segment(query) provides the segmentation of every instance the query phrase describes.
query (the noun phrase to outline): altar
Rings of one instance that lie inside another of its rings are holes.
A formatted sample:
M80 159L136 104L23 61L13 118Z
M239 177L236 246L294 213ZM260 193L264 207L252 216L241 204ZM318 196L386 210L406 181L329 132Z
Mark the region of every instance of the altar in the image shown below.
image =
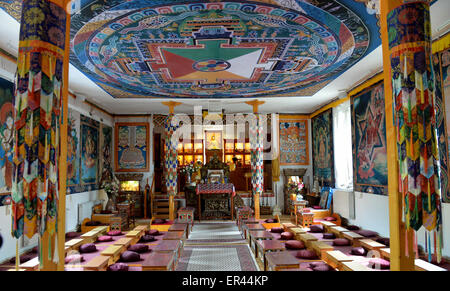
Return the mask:
M196 192L198 200L198 208L199 220L206 219L233 219L234 211L234 197L236 193L234 185L231 183L226 183L222 184L218 183L213 184L211 183L206 183L204 184L198 184L196 188Z

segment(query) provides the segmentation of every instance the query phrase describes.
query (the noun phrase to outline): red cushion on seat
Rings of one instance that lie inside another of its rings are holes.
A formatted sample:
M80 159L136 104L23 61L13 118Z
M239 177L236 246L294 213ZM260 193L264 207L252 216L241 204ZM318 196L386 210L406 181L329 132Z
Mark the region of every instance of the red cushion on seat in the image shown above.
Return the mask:
M284 232L284 229L281 227L273 227L272 229L271 227L271 232L276 233L280 233Z
M323 239L334 239L336 238L334 233L324 233L323 235Z
M324 220L327 221L335 221L338 220L334 217L325 217Z
M297 252L296 257L302 259L307 259L309 260L318 259L317 255L314 251L305 249L306 250L301 250Z
M137 252L131 251L125 251L125 252L121 254L121 260L124 262L133 262L140 261L140 256Z
M310 228L310 232L316 233L320 233L324 232L324 228L323 225L315 224L314 224L309 227Z
M155 219L152 224L162 224L166 223L166 219Z
M127 264L123 263L120 263L120 262L109 266L108 269L108 271L127 271L129 270L129 266Z
M281 235L280 239L283 240L290 240L294 238L294 234L290 232L282 232Z
M326 264L322 264L312 268L313 271L332 271L333 269L333 268Z
M68 232L65 234L65 238L68 239L78 238L81 234L82 233L76 232Z
M360 230L360 227L359 227L355 225L350 225L346 226L347 229L353 231Z
M361 256L365 256L366 254L366 250L362 247L355 247L351 249L351 253L352 255Z
M386 260L379 258L372 258L374 259L370 259L369 263L369 267L373 269L378 269L378 268L383 270L391 268L390 267L390 262Z
M321 209L323 208L317 205L316 205L311 207L314 209Z
M154 236L150 235L144 235L140 240L140 242L152 242L156 240Z
M97 238L97 241L100 242L108 242L113 240L114 239L110 236L101 236Z
M79 248L79 252L82 253L89 253L96 252L97 250L96 245L92 243L88 243L81 245Z
M357 233L361 235L361 236L368 237L374 237L378 236L378 233L374 231L366 230L357 230L359 231L354 231Z
M268 223L275 223L278 221L275 219L269 218L271 219L267 219L263 222Z
M79 254L73 254L65 257L65 264L70 264L70 263L74 264L78 263L83 262L85 261L83 256Z
M145 234L154 236L162 234L156 229L149 229L151 230L147 230L145 233Z
M390 246L390 239L388 238L381 237L375 240L378 241L376 242L383 244L388 247Z
M336 246L347 246L351 245L351 241L345 238L337 238L333 240L333 245Z
M139 244L130 245L128 248L129 251L133 251L139 253L143 253L147 252L149 248L148 245L137 243Z
M289 240L285 242L285 245L286 249L300 250L305 248L305 244L301 241L295 240Z
M107 234L107 235L112 236L117 236L122 235L122 232L119 230L111 230L113 231L109 231Z

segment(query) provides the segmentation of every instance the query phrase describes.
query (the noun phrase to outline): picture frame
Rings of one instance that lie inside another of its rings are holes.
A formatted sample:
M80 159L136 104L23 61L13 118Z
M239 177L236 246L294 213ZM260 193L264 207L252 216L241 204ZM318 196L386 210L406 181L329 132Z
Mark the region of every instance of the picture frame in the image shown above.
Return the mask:
M114 153L115 172L149 172L149 154L150 150L149 145L149 124L146 122L120 122L115 124Z

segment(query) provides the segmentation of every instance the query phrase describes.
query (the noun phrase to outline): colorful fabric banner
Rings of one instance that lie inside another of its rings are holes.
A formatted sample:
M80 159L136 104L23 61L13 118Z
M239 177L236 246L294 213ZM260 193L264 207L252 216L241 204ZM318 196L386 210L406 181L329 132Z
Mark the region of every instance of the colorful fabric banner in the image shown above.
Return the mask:
M253 196L257 195L261 196L263 192L264 184L264 177L263 173L264 169L263 150L263 117L259 114L255 114L256 118L255 122L251 122L249 126L249 131L251 150L251 156L252 188Z
M322 186L334 187L335 182L334 179L334 166L333 143L332 110L330 109L316 116L311 120L312 128L312 150L314 179L318 179Z
M164 125L165 131L165 150L164 173L165 183L167 190L168 195L173 195L174 197L177 193L177 184L178 178L177 176L178 158L177 159L178 154L177 149L178 143L173 141L172 137L174 133L178 128L178 124L171 124L174 118L174 114L170 113L167 117L166 121Z
M19 49L15 96L15 132L14 159L12 193L12 235L18 239L24 233L30 238L36 233L42 234L47 231L51 237L57 230L58 180L58 165L60 138L61 99L63 84L63 59L65 46L66 12L63 8L49 1L43 0L24 0L23 4L19 43Z
M435 77L432 65L431 28L428 2L422 1L402 4L388 13L387 18L392 80L392 87L395 110L394 120L397 128L397 142L399 165L399 190L403 197L403 211L406 228L418 231L422 226L426 229L427 239L434 238L434 251L439 262L441 258L442 236L442 225L438 163L439 155L437 145L435 107L434 103L435 83ZM428 244L428 251L431 260L431 244Z

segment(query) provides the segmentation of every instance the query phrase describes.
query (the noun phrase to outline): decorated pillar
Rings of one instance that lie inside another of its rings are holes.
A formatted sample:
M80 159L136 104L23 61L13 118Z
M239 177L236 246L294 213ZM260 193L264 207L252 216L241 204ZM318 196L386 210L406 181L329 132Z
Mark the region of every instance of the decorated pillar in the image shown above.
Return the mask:
M266 103L263 101L254 100L254 101L245 102L249 105L253 106L253 112L255 116L255 122L249 126L250 141L251 149L251 154L252 188L252 192L254 203L255 220L260 218L260 198L263 194L264 182L264 172L263 149L263 127L262 116L258 114L258 109L259 105Z
M67 110L69 46L68 47L70 18L65 8L69 1L57 0L24 0L22 6L22 14L20 30L14 106L14 137L12 201L12 236L19 239L23 234L30 238L38 233L39 238L39 252L40 268L44 270L56 270L64 260L64 240L58 239L65 236L65 204L60 208L61 200L65 200L65 168L66 152L60 149L66 147L67 140L62 133L67 133L67 123L64 119ZM57 235L60 231L63 235Z
M178 128L178 123L176 124L173 123L174 119L174 107L182 104L178 102L169 101L171 102L162 102L162 104L169 107L169 113L166 120L164 125L165 129L165 150L164 171L165 183L167 191L169 198L169 220L175 220L174 198L177 193L177 186L178 182L177 171L178 155L177 151L178 141L172 139L173 134Z
M391 240L391 270L413 270L414 258L417 254L417 241L416 232L423 226L426 231L426 250L431 261L431 254L435 253L439 262L441 257L442 235L441 209L438 164L439 157L435 127L435 108L434 99L435 81L431 58L432 54L431 43L430 5L428 1L396 1L381 0L381 27L383 46L387 126L387 142L393 149L388 149L388 155L397 159L389 159L389 192ZM391 160L398 161L395 166Z

